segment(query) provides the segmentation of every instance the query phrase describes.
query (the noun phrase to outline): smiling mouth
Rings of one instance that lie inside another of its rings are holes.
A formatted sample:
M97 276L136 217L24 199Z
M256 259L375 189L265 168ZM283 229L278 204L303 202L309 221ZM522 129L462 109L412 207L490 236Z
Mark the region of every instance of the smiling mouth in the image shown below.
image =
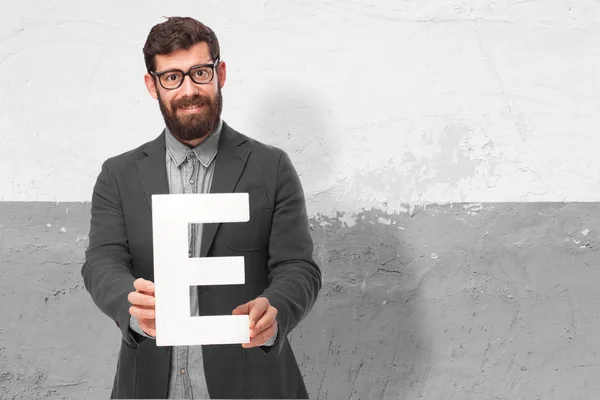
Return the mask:
M204 106L204 104L200 104L202 105L195 105L184 107L178 107L181 113L186 114L192 114L199 113L203 110Z
M180 107L181 109L188 110L192 110L197 109L203 106L204 105L192 105L190 106L184 107Z

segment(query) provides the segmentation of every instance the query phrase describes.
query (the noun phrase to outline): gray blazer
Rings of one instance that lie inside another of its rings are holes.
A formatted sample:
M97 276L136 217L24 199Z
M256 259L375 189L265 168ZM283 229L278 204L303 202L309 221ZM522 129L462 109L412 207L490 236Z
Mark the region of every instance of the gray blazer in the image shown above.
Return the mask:
M250 200L250 221L245 223L204 224L201 251L201 257L224 256L245 256L246 283L242 285L206 286L198 288L200 315L230 314L235 307L262 295L278 310L277 319L279 332L275 346L245 349L238 345L203 345L204 365L207 385L211 398L308 398L307 391L287 336L310 311L316 300L322 284L321 270L313 258L313 249L302 186L288 155L283 150L268 146L239 133L224 123L210 193L247 192ZM123 334L111 398L166 398L167 394L171 347L157 347L154 340L142 337L129 328L128 293L133 290L133 281L140 277L153 281L153 256L151 194L168 194L165 160L165 138L163 132L158 138L126 153L110 158L104 162L93 190L89 242L81 272L87 290L100 310L114 320Z

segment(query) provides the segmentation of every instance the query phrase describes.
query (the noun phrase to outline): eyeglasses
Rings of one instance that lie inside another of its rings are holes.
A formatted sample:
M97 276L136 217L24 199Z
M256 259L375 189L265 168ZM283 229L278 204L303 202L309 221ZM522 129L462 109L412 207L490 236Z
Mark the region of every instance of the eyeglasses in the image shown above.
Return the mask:
M152 71L150 72L153 76L157 77L163 89L172 90L179 88L182 84L186 75L189 76L192 81L197 84L208 84L213 80L215 73L215 67L219 64L218 58L216 61L210 64L202 64L191 67L187 72L177 69L173 69L160 72L156 72Z

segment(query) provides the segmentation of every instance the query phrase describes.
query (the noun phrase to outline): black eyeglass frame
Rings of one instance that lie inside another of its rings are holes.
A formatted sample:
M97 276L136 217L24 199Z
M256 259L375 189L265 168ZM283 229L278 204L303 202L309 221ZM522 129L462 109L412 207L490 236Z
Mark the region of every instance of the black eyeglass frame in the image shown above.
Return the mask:
M220 60L217 58L213 63L203 64L196 65L191 67L185 72L179 69L172 69L160 72L150 71L150 74L156 77L162 87L166 90L173 90L178 89L182 85L184 81L186 76L189 76L192 81L197 84L209 84L214 78L216 74L215 68L219 65ZM198 82L191 76L190 72L195 69L201 68L202 67L210 67L212 70L212 75L210 80L206 82ZM182 74L182 79L176 87L168 88L164 86L160 77L168 73L172 73L174 72L178 72Z

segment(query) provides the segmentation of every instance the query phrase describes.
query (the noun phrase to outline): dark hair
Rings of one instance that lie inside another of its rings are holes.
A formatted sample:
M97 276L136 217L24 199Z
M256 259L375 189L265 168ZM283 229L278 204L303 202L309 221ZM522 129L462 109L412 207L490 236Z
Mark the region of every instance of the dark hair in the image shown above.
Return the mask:
M188 49L198 43L203 42L207 43L213 62L220 57L220 49L218 40L213 30L199 21L189 17L169 17L166 21L154 26L150 31L145 44L143 48L143 52L146 66L148 72L154 71L156 66L155 59L155 55L166 55L180 49Z

